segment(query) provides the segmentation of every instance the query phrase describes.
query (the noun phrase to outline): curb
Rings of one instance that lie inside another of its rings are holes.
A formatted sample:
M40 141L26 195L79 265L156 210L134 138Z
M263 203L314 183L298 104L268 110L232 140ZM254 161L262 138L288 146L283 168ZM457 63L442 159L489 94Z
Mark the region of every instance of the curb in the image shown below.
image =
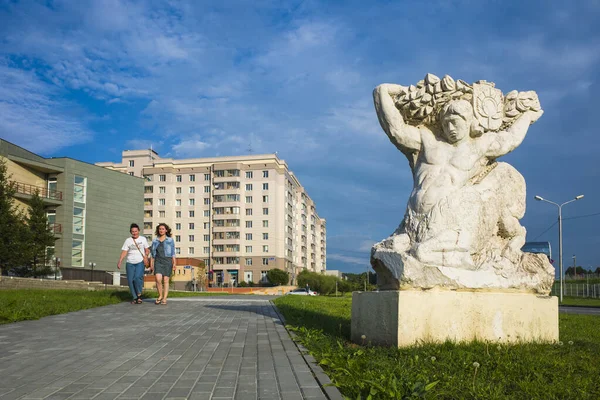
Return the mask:
M315 359L303 345L294 340L298 336L294 333L287 329L284 316L279 311L273 301L269 300L273 308L278 316L291 339L294 344L295 345L317 381L322 391L329 400L345 400L338 388L334 386L329 378L320 366Z

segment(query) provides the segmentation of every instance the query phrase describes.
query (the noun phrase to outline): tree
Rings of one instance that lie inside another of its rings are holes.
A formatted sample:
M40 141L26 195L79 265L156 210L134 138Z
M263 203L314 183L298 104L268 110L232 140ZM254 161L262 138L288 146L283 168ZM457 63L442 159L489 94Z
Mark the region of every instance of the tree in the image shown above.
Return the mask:
M5 269L5 271L13 267L20 266L26 261L24 254L24 245L22 240L26 231L22 214L15 209L13 197L16 191L14 183L10 181L6 164L4 160L0 158L0 226L4 228L0 240L0 276Z
M272 269L267 272L267 278L270 283L274 285L286 285L289 281L289 273L286 271L281 270L276 268Z
M43 201L37 190L30 201L29 208L29 214L26 220L29 230L29 255L29 264L32 268L32 272L33 276L46 275L50 273L52 268L46 265L46 257L49 256L46 249L49 247L54 246L56 239L54 235L48 227L48 221Z

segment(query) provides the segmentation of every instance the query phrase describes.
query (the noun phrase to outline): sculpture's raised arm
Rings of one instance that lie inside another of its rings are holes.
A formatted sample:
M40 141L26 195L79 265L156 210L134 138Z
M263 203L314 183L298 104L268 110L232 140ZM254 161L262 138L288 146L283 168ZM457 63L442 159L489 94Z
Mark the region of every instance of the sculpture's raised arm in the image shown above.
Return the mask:
M413 126L406 124L402 116L395 105L393 96L397 95L405 88L401 86L393 84L382 84L375 88L373 94L375 107L380 124L392 143L406 155L420 150L421 144L421 139L419 129Z
M486 156L492 158L496 158L504 155L516 149L523 141L530 125L537 121L543 113L541 109L540 111L527 111L520 116L507 130L495 133L490 132L484 135L489 135L487 139L489 142L486 152Z

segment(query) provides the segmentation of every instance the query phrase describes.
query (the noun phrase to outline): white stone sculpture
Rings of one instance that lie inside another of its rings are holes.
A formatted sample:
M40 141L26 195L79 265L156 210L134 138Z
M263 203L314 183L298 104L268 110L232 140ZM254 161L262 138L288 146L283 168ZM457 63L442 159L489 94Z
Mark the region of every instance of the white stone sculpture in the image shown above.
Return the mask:
M372 247L371 263L378 276L378 284L381 290L445 288L507 290L548 294L554 279L554 269L545 255L521 252L526 232L519 222L525 211L526 184L522 175L510 165L495 160L520 146L530 125L543 114L536 93L512 91L505 96L491 82L479 81L471 85L447 76L442 79L428 73L424 80L408 87L392 84L383 84L374 89L374 103L380 123L392 143L407 157L413 173L414 184L403 221L393 235Z

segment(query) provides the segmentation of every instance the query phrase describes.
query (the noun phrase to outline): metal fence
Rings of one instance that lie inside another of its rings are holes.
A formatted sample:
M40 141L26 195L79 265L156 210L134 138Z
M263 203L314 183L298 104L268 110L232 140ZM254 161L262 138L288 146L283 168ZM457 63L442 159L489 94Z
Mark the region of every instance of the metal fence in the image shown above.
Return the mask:
M563 289L564 290L563 294L564 296L575 297L600 298L600 284L576 283L565 283ZM553 286L551 291L551 295L556 296L560 296L560 282L555 282Z

